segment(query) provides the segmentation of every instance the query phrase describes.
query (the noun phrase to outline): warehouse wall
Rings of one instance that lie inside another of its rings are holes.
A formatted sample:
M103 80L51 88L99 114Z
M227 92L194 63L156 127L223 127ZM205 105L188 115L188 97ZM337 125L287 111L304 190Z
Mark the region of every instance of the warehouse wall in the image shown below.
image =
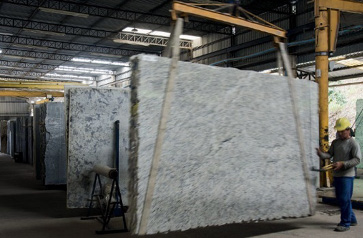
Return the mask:
M20 99L11 97L0 97L0 116L11 116L15 117L22 116L28 116L30 115L30 111L29 104L24 99Z

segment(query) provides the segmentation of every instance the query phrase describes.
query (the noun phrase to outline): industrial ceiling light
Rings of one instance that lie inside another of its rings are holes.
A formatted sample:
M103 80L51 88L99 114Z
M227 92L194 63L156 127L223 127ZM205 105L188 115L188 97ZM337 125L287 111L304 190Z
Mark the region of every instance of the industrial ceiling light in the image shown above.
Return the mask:
M52 73L48 73L43 76L40 78L44 78L55 77L65 79L70 78L75 79L79 79L94 80L94 78L89 76L81 76L77 75L63 74Z
M106 60L91 59L85 58L80 58L74 57L76 58L72 58L71 61L84 63L101 64L115 65L124 66L129 66L129 63L125 62L110 61Z
M3 56L5 57L19 59L35 60L37 60L37 58L27 57L22 56L10 55L4 54Z
M120 55L109 54L101 53L91 53L91 55L99 56L110 57L121 58L124 56Z
M117 43L126 44L139 45L146 46L150 46L150 44L148 43L133 41L118 39L114 39L113 42Z
M122 32L128 32L140 34L148 34L153 31L149 29L144 29L132 27L127 27L123 29Z
M88 18L89 16L89 14L73 12L66 11L54 9L49 8L39 7L39 10L45 12L57 14L73 16L77 17Z
M0 32L0 35L10 36L14 35L12 33L8 33Z

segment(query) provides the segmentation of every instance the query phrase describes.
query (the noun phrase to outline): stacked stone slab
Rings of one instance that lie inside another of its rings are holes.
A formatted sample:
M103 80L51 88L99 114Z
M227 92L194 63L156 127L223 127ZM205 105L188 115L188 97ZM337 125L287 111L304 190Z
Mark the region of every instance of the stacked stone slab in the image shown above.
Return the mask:
M183 62L179 62L177 77L172 95L170 112L167 116L167 121L155 183L149 181L158 129L171 59L153 56L140 55L132 58L131 98L130 157L129 161L130 169L129 203L130 227L133 233L140 234L140 221L144 215L147 234L226 224L254 220L264 220L305 216L310 214L307 187L314 196L317 173L309 173L309 187L304 176L296 127L288 85L287 78L263 74L251 71L243 71ZM318 159L313 149L318 146L318 100L317 84L305 80L294 80L302 123L308 167L318 166ZM147 186L154 186L153 195L145 201ZM144 206L147 202L151 204L149 216Z
M0 143L1 148L0 152L3 153L7 153L7 121L3 120L1 121L0 122L0 131L1 145Z
M66 184L66 175L65 136L64 113L64 103L60 102L51 102L39 105L35 105L34 112L34 139L35 137L34 149L36 157L35 166L37 178L42 179L45 185L61 185Z
M67 206L70 208L80 208L87 207L89 203L88 199L90 198L95 175L92 171L93 167L97 164L111 167L115 167L115 123L118 119L120 123L119 159L120 157L119 178L119 182L124 204L127 204L128 164L129 122L130 117L129 108L129 91L125 89L105 88L77 88L67 87L65 90L65 103L67 122L67 151L68 161L67 184ZM109 184L109 180L103 178L103 185Z
M358 142L360 145L361 151L363 156L363 99L358 99L356 103L356 127L355 138ZM357 167L362 169L363 167L363 163L361 160L361 162Z
M14 120L11 120L7 121L7 154L8 154L12 157L14 157L15 151L15 134L16 121Z

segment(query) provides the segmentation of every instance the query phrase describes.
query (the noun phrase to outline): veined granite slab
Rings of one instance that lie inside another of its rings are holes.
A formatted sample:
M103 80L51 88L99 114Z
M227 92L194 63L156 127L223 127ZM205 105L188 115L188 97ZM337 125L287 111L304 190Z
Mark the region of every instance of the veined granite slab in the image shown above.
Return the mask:
M150 214L147 218L146 233L149 234L255 220L264 220L306 216L310 214L306 184L304 178L299 145L288 85L287 78L254 72L182 62L178 62L178 74L172 96L170 113L168 116L154 190L151 200ZM150 169L153 157L170 64L170 59L146 55L139 55L132 58L131 99L130 156L129 227L134 234L140 234L140 221L144 211L145 196L150 174ZM318 144L318 97L317 84L303 80L294 80L297 90L297 95L308 163L308 167L317 166L319 161L314 151ZM317 173L310 173L311 192L314 198Z
M129 91L124 89L106 88L76 88L67 88L68 99L64 101L68 104L69 109L68 114L68 163L67 186L67 206L70 208L78 208L87 207L89 202L86 200L90 198L95 174L92 171L93 166L97 164L106 165L111 167L115 167L115 121L120 120L120 151L119 155L120 159L120 175L119 179L121 192L124 204L127 204L128 164L127 157L128 159L129 113Z

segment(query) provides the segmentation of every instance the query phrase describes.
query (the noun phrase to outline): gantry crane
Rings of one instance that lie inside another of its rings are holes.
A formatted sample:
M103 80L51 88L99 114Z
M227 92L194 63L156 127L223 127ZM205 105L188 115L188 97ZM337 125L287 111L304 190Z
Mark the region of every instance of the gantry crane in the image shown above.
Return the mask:
M329 134L328 127L329 123L328 110L328 58L336 49L336 45L340 19L340 11L344 11L356 13L363 13L363 3L344 0L315 0L314 14L315 18L315 59L316 67L315 76L316 80L319 84L319 130L320 146L322 151L327 152L329 148ZM321 174L320 181L320 186L331 187L331 172L326 172L325 174ZM328 159L324 161L321 161L321 167L330 163Z

